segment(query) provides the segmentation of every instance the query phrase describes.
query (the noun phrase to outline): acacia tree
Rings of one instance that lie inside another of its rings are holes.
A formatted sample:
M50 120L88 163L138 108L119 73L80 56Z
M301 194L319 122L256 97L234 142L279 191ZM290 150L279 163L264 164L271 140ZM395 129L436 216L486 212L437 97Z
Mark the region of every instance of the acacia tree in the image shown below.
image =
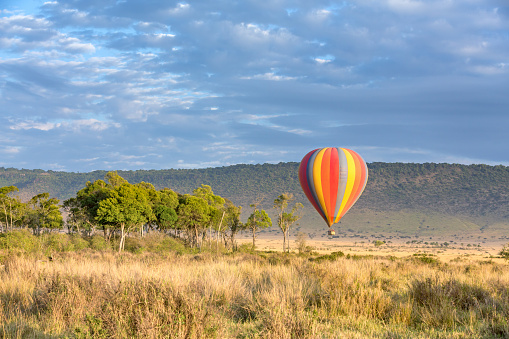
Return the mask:
M178 219L178 217L175 210L165 205L157 205L154 209L155 219L155 223L161 231L165 231L170 229L174 229Z
M165 188L155 193L157 194L151 197L152 206L154 213L155 217L154 222L161 231L164 231L172 229L176 229L178 217L176 211L177 207L179 203L178 198L178 194L172 190L167 188Z
M74 225L78 225L89 230L91 235L93 234L98 224L97 219L97 213L100 201L107 199L111 190L113 189L113 186L102 180L97 180L92 183L88 181L83 189L78 191L75 198L71 198L65 201L64 202L64 207L69 211L70 215L69 221ZM105 239L109 239L109 229L107 224L103 223L102 225Z
M115 187L109 192L109 197L99 202L97 213L96 220L102 224L107 225L115 229L120 231L119 253L125 248L125 239L127 234L146 223L152 218L152 212L147 195L147 191L139 187L125 182Z
M284 240L283 243L283 252L288 251L289 253L289 231L292 225L302 217L297 212L304 206L300 203L295 203L293 207L289 211L289 205L294 199L293 194L289 193L283 193L277 197L274 201L273 207L277 212L277 221L278 225L283 233Z
M226 248L231 247L232 251L236 249L235 237L239 231L245 228L245 225L241 222L240 218L242 206L235 206L229 199L225 199L226 203L225 204L225 217L223 222L227 231L223 233L223 237Z
M222 228L224 217L226 212L224 208L225 200L221 197L213 193L211 186L202 184L201 186L193 191L193 195L202 199L205 200L209 207L209 230L213 228L216 233L216 244L218 243L220 234L223 230Z
M66 221L69 233L71 233L76 229L77 234L81 233L81 230L87 228L88 225L86 222L87 218L85 212L79 205L77 198L70 198L65 200L63 204L64 209L68 214ZM92 235L93 229L89 227L88 229L92 231L90 235Z
M0 222L4 222L6 231L12 230L15 224L19 224L26 215L26 204L22 203L18 197L10 197L9 195L10 193L19 191L19 189L15 186L0 187Z
M128 183L128 181L126 180L117 173L117 171L109 171L105 176L105 181L109 183L112 187L118 188L119 187L123 184Z
M198 197L186 194L180 197L177 211L178 219L178 225L187 232L190 242L193 246L200 247L199 234L203 231L210 220L209 207L206 201Z
M33 229L35 234L40 234L41 229L55 229L63 227L63 218L58 207L59 199L54 198L50 198L49 193L41 193L32 198L29 203L32 209L29 213L29 226Z
M254 208L246 223L246 228L250 229L252 233L252 241L253 239L252 249L255 250L256 232L260 230L260 229L264 229L272 226L272 221L264 209L258 209L259 202L250 205L250 207Z

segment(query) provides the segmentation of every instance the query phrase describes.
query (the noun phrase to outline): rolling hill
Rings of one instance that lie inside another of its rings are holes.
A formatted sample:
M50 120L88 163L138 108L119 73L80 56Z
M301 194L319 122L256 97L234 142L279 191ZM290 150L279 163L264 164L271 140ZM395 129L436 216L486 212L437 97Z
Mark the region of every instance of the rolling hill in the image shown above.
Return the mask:
M509 233L509 167L503 166L444 164L427 163L423 164L403 163L370 163L368 185L357 203L335 228L340 231L361 234L396 234L401 236L458 235L477 237L481 239L493 237L504 239ZM281 163L275 164L241 165L202 169L179 169L155 170L117 171L120 175L133 184L143 181L151 183L158 189L168 187L180 193L190 193L202 184L210 185L216 193L244 207L244 214L249 212L249 204L259 197L264 197L263 206L269 210L275 197L284 192L294 193L297 201L305 204L304 215L297 228L311 234L323 234L326 227L302 193L297 177L298 163ZM20 189L20 195L24 201L38 193L47 192L63 201L71 197L89 181L103 179L107 171L98 171L82 173L4 168L0 168L0 186L15 185Z

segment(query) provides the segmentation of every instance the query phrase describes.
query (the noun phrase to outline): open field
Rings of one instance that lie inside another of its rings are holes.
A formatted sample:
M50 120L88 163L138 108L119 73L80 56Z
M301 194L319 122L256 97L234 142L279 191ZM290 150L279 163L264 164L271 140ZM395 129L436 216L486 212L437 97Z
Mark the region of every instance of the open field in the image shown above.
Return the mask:
M419 245L402 243L389 247L343 242L337 239L313 242L321 253L299 254L285 254L275 251L246 252L247 246L240 246L240 251L230 253L205 242L202 251L187 248L166 236L155 233L140 239L129 239L127 249L134 251L118 254L110 249L96 250L76 247L93 241L60 234L51 235L42 247L32 246L29 252L15 248L0 250L0 337L9 338L384 338L509 338L509 265L501 259L487 257L492 249L482 248L464 252L460 249L448 248L435 255ZM259 239L260 246L277 249L281 239ZM17 240L37 242L44 240L24 237Z
M347 255L366 255L392 257L401 258L410 256L416 253L421 253L435 256L442 261L447 262L459 258L468 258L472 260L488 260L497 262L502 264L506 261L498 257L499 253L508 242L505 240L496 239L491 241L477 242L458 242L462 240L451 237L429 237L425 240L404 238L393 238L383 245L379 246L375 246L373 242L381 238L377 236L370 236L358 241L351 238L342 239L340 238L326 237L319 240L311 239L305 239L306 245L311 247L313 251L322 254L328 254L333 252L340 251ZM278 236L259 235L256 240L256 249L264 251L282 251L282 246L283 242L282 235ZM244 234L237 240L241 244L252 244L252 238ZM297 241L295 236L290 238L290 244L291 250L297 251L298 246ZM447 246L443 245L447 242Z

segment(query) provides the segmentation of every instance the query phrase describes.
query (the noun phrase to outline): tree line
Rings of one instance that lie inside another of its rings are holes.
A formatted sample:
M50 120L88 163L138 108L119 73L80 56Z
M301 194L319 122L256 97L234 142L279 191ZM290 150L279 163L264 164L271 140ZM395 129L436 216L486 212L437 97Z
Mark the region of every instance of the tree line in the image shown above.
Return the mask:
M422 164L408 163L377 163L368 163L369 178L366 188L356 207L374 210L387 210L394 211L403 210L436 211L444 214L480 217L488 216L496 220L506 220L509 201L509 167L503 166L446 164L426 163ZM215 193L228 198L235 204L247 207L254 201L254 197L265 196L261 206L266 209L271 209L274 198L282 192L291 192L297 201L303 203L308 207L307 200L299 185L297 173L299 164L294 162L274 164L240 165L202 169L178 169L121 171L117 173L131 183L150 182L158 189L171 187L178 192L192 194L193 190L202 183L214 187ZM85 173L33 170L21 170L0 167L0 187L12 185L19 187L19 195L26 199L43 191L64 200L72 197L88 181L92 182L105 177L107 171L97 171Z
M214 193L211 186L203 184L188 194L181 194L167 188L157 190L151 183L142 182L134 184L130 183L116 172L108 172L103 179L88 182L72 197L66 200L59 207L59 199L51 198L49 193L42 193L33 197L27 202L22 202L20 197L13 194L19 190L16 186L5 186L0 189L0 222L3 232L19 228L31 228L36 235L67 227L68 232L90 236L101 231L106 240L110 241L115 237L118 241L118 252L123 251L128 234L138 233L142 238L147 232L158 231L183 240L193 247L201 248L205 241L209 244L215 242L217 246L220 242L227 248L232 250L236 248L235 236L242 230L249 230L252 234L254 250L257 232L272 225L272 221L265 210L259 207L261 200L250 205L252 212L245 223L241 222L240 217L242 207ZM273 207L277 213L277 224L283 233L283 251L289 251L288 237L290 228L300 217L299 213L302 207L301 203L294 203L294 196L289 193L282 193L274 200ZM65 224L60 208L64 209L66 216Z

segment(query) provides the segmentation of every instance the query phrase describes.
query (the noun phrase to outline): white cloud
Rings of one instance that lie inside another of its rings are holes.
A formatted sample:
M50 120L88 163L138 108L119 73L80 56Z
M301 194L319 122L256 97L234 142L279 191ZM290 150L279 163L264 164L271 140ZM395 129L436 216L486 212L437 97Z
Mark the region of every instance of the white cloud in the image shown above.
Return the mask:
M8 128L12 130L27 130L34 129L44 131L50 131L54 129L60 129L77 132L84 130L88 130L97 132L105 130L109 128L120 128L122 124L118 123L100 121L96 119L80 119L78 120L70 120L58 122L39 122L30 120L26 121L20 121L16 122Z
M459 158L481 159L480 154L490 153L486 161L500 157L509 141L506 133L508 100L507 65L509 23L505 7L483 1L398 0L341 2L337 4L321 1L296 3L291 6L284 2L237 1L177 3L120 1L101 6L95 1L46 1L37 13L3 12L0 21L0 106L4 115L0 119L0 133L9 145L22 145L8 149L13 165L27 163L29 167L60 166L70 162L81 169L146 167L155 168L178 166L203 166L218 164L294 161L292 157L313 144L350 143L364 147L388 147L394 151L381 150L378 160L404 159L434 161L433 151L446 147ZM48 155L52 159L36 160L39 148L48 146L59 147L63 153ZM412 133L394 127L391 121L426 123ZM440 133L436 130L451 121L457 133ZM479 147L482 135L493 147ZM84 152L76 156L70 149L79 147ZM372 124L385 122L384 128L376 128ZM466 133L472 125L478 133Z
M471 67L471 71L478 74L487 76L494 75L498 75L505 74L509 73L509 69L505 63L498 63L500 64L492 65L479 65Z
M53 129L59 126L59 124L55 123L47 122L41 123L43 122L29 121L21 121L15 123L9 127L12 130L24 130L35 129L44 131L48 131Z
M177 15L181 15L185 12L189 10L192 7L187 3L177 3L176 7L172 8L167 10L168 14L173 15L171 16Z
M246 77L241 77L241 79L256 79L263 80L278 81L293 80L298 79L297 77L293 77L281 75L278 75L273 72L266 72L268 73L261 74L257 74L252 76Z
M79 39L66 37L61 39L60 39L59 43L62 45L63 49L69 52L74 53L94 53L96 50L93 44L89 43L83 43L78 40Z
M100 121L96 119L82 119L78 120L70 121L65 121L61 123L61 127L67 130L75 131L76 132L84 130L88 130L98 132L104 131L110 128L120 128L122 124L114 122Z
M314 60L319 64L324 64L329 63L335 60L335 57L331 55L327 55L325 56L315 57Z
M17 154L21 152L22 147L14 146L3 146L5 147L0 147L0 153L7 154Z
M387 3L391 9L392 9L399 12L408 13L418 13L422 11L425 6L424 2L413 0L388 0Z

